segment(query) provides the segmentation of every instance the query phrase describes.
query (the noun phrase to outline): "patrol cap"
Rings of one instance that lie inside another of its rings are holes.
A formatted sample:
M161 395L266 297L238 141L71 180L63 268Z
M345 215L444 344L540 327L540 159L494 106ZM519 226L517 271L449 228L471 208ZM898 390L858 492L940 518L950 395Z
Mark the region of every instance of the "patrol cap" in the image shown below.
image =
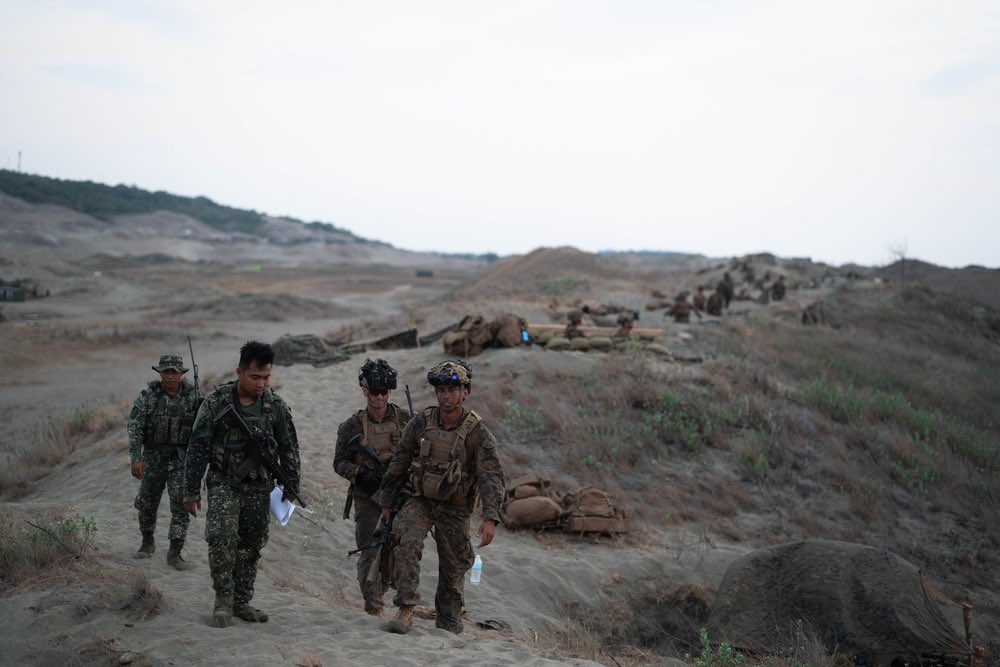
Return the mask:
M461 360L447 360L435 366L427 373L427 377L430 384L435 387L445 385L465 386L471 390L471 384L472 370L469 364Z
M385 360L381 359L372 360L368 357L360 369L358 376L359 385L364 388L373 391L395 390L397 386L397 371L390 366Z
M178 354L171 353L162 355L157 366L152 366L153 371L162 372L168 370L174 370L182 374L187 372L189 370L184 367L182 356Z

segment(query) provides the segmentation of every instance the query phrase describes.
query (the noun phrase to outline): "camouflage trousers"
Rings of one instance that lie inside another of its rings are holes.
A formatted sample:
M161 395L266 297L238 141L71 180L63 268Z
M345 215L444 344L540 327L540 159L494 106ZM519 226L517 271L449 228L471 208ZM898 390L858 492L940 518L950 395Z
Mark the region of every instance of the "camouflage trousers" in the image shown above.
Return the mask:
M208 506L206 517L206 539L208 543L209 562L213 586L217 595L233 596L235 605L248 603L253 597L258 562L261 550L267 544L269 532L269 494L272 487L269 482L265 486L259 481L236 482L232 480L222 479L207 486Z
M414 606L421 600L418 592L420 562L426 536L433 526L439 562L435 607L439 620L453 625L460 621L464 605L464 575L472 566L474 554L470 539L470 511L466 508L421 498L410 497L396 516L393 525L393 537L398 540L395 552L395 578L397 593L394 599L395 606Z
M139 527L142 532L155 532L158 510L165 486L168 493L171 517L168 535L169 540L185 539L190 517L183 504L183 491L185 448L165 447L143 448L142 457L144 471L134 503L138 513Z
M360 548L373 542L374 538L373 534L378 526L382 508L372 500L370 496L359 494L354 494L353 498L356 546ZM377 549L371 548L360 552L357 565L358 579L361 592L367 604L375 609L383 607L383 595L389 587L379 576L374 585L365 582L369 570L377 554Z

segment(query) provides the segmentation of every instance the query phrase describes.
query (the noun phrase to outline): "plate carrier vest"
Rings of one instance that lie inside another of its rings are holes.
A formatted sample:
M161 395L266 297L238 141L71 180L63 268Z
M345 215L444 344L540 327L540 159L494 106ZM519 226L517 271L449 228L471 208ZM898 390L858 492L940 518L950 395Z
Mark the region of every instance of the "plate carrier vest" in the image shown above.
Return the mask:
M456 430L446 430L440 427L438 420L439 408L431 407L423 411L427 426L418 441L419 450L410 467L410 484L416 496L455 505L473 507L475 496L470 497L474 479L469 471L470 465L474 465L475 452L471 451L466 441L468 435L482 420L475 411L470 410Z
M214 419L214 428L223 428L225 433L221 443L212 438L213 455L211 463L212 468L219 472L226 478L232 478L236 470L246 457L244 452L249 441L249 437L233 419L227 418L231 410L239 410L236 383L232 382L229 390L222 394L226 399L226 406ZM240 414L251 429L257 424L263 431L271 431L273 423L273 395L268 387L261 396L262 412L260 417L249 415L241 410ZM270 479L270 472L262 465L250 472L245 479Z
M161 381L154 381L149 383L148 391L153 409L147 413L143 432L144 438L143 447L187 447L194 421L197 402L192 386L181 383L177 395L171 397L163 390Z

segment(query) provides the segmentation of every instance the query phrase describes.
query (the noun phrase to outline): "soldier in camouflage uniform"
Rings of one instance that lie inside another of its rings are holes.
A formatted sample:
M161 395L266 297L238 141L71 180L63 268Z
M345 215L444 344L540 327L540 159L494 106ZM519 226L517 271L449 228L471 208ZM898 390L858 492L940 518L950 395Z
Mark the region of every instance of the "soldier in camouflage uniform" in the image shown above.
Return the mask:
M211 574L215 596L213 618L218 627L230 626L233 615L247 622L266 622L268 614L250 606L261 549L267 544L269 529L269 495L274 485L273 474L246 454L251 441L231 413L237 412L250 428L272 433L278 450L270 452L286 475L294 492L298 492L300 469L298 442L290 410L281 398L268 388L274 355L271 345L251 340L241 348L236 381L221 385L206 397L197 415L189 445L186 463L184 505L193 517L201 507L201 481L208 466L206 481L208 497L206 529ZM239 478L238 472L244 463L245 476Z
M435 599L436 627L458 634L462 631L464 575L473 566L474 554L470 540L471 515L477 499L481 500L483 520L476 534L481 549L494 539L505 489L504 473L496 452L496 441L476 413L465 409L463 403L471 389L471 368L462 361L446 361L429 370L428 379L435 390L438 404L414 416L406 426L379 491L383 518L388 520L400 500L404 501L393 524L392 538L396 541L394 575L397 593L393 601L399 609L396 617L382 628L390 632L405 634L412 624L413 608L419 601L419 567L426 536L433 527L439 562L438 581ZM403 488L409 481L410 495L404 495Z
M567 318L569 321L564 330L563 335L566 338L571 340L580 337L586 337L586 335L580 328L582 321L582 312L577 309L571 309L567 314Z
M679 323L686 323L690 322L690 318L691 306L688 300L688 292L684 291L676 296L673 305L663 314L666 316L673 316L675 321Z
M410 418L410 413L389 401L389 393L397 387L397 371L382 359L375 360L367 359L359 371L358 380L367 405L339 425L333 465L336 472L351 482L344 518L348 518L351 504L354 508L356 546L360 548L373 542L382 509L372 498L382 480L382 472L387 465L400 438L403 428ZM383 597L389 586L380 576L373 582L365 582L368 573L378 549L369 548L360 552L357 568L358 578L366 613L381 617L384 604Z
M151 382L134 401L127 424L132 476L141 480L134 504L137 509L142 542L135 558L149 558L155 550L154 536L159 505L166 485L170 502L171 520L168 532L170 546L167 556L167 563L180 571L191 567L181 556L189 520L183 504L183 482L185 454L199 402L198 392L181 377L188 369L183 367L183 358L177 354L164 354L152 369L160 374L160 380Z
M628 340L631 338L635 320L631 313L622 313L617 316L617 321L619 326L615 333L613 334L612 339L616 341L623 341Z

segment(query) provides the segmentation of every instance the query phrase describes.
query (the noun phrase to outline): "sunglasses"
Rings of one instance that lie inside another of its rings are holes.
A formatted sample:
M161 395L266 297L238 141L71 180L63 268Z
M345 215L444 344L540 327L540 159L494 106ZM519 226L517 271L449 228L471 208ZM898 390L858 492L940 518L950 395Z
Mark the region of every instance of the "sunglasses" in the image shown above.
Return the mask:
M369 389L368 392L370 395L379 396L384 396L389 393L389 389L383 389L377 390Z

